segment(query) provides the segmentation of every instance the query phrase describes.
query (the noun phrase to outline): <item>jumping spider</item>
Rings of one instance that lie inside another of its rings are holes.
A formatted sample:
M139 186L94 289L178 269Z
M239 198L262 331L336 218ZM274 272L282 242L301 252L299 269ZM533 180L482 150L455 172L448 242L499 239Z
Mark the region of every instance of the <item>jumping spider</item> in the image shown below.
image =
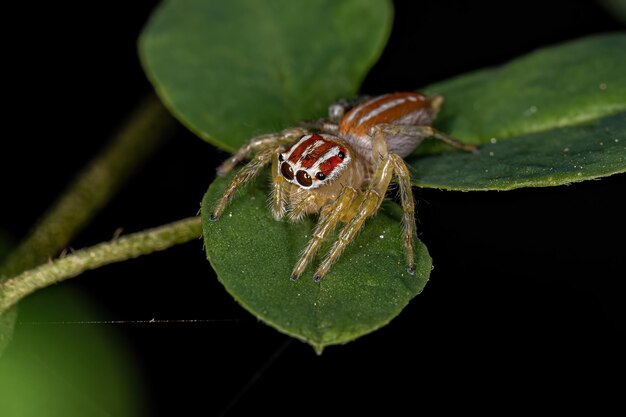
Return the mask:
M308 214L319 213L319 218L312 235L291 275L292 280L298 279L328 236L340 221L345 223L336 240L314 275L316 282L326 275L333 262L337 260L345 248L354 238L366 219L376 213L394 176L399 187L403 212L403 242L408 272L414 274L413 244L415 233L414 204L409 171L403 159L408 155L427 137L432 137L459 149L475 151L475 146L461 143L431 127L443 101L441 96L430 97L416 92L399 92L361 100L353 103L342 100L330 105L328 119L310 123L302 127L285 129L281 132L255 137L218 168L218 175L223 176L253 152L258 152L233 178L214 208L211 220L217 220L233 197L236 189L248 182L268 163L272 162L272 180L271 209L275 219L280 220L286 215L289 220L296 221Z

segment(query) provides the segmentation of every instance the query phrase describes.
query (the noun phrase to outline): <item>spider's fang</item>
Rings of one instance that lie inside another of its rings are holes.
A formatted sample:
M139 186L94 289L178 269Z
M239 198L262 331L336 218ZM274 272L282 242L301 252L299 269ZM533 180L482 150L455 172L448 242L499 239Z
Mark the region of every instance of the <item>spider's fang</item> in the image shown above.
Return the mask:
M313 276L313 278L315 282L320 282L322 278L323 277L317 274Z
M299 277L298 275L294 274L292 274L290 278L293 281L297 281Z

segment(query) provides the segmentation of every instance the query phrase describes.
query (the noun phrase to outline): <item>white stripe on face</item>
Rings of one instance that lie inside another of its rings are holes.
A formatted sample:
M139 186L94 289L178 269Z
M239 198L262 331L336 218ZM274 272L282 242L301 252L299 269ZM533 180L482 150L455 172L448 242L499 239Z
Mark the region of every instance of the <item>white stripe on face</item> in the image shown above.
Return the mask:
M347 153L342 161L342 162L335 166L325 179L320 181L314 181L314 187L309 188L314 188L319 186L334 179L340 174L344 167L348 164L351 159ZM335 146L325 153L323 158L321 158L311 167L309 172L316 176L320 165L329 159L338 155L341 151L339 146Z
M294 166L295 167L301 168L301 161L303 160L309 155L316 149L325 143L323 142L325 141L317 140L312 144L307 147L300 158Z

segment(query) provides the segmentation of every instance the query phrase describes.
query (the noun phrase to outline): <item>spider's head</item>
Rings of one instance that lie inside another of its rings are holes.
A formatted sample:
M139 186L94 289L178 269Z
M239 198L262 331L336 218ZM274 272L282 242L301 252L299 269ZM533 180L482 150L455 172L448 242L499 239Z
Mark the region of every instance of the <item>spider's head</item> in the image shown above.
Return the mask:
M332 181L347 166L351 159L347 147L342 144L332 135L309 134L304 136L288 150L278 156L281 174L290 182L306 189L313 189Z

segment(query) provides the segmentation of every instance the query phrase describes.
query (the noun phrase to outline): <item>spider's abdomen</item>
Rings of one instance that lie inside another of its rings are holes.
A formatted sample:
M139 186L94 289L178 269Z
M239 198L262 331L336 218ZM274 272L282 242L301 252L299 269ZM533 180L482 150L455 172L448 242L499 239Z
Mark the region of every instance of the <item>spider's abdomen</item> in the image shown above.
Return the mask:
M399 92L371 98L360 103L347 112L339 123L339 132L342 137L347 139L359 150L364 154L371 152L371 133L373 126L383 124L430 126L435 117L441 104L442 98L438 96L432 98L417 92ZM393 152L403 157L409 154L419 143L415 137L411 138L402 136L386 137L388 149Z

